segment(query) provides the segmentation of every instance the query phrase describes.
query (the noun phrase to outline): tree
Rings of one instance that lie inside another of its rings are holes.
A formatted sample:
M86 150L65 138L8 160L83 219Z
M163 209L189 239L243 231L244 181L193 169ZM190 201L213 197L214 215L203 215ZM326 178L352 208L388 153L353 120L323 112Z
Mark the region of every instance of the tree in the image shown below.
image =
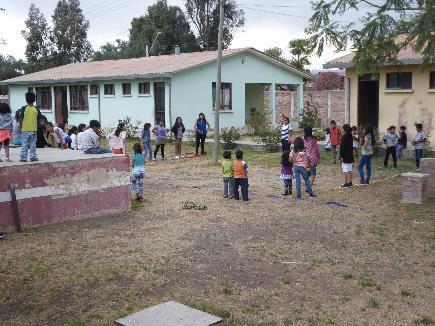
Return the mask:
M89 22L85 18L81 9L79 0L60 0L57 4L52 17L53 22L52 39L54 49L53 51L53 55L56 65L62 65L70 63L85 61L89 58L92 52L92 48L90 43L87 38L87 32L89 28Z
M173 53L173 49L177 44L181 47L183 52L192 52L198 49L195 35L192 31L185 15L181 9L177 6L168 6L166 0L159 0L153 5L148 7L147 14L132 20L131 25L129 43L129 48L131 55L136 57L145 56L146 45L151 46L158 32L161 32L153 49L152 54L168 54Z
M189 20L193 23L197 30L199 43L202 50L209 50L216 49L218 41L219 13L219 0L184 0L184 2ZM244 11L238 8L234 0L227 0L224 4L224 15L223 38L224 48L228 48L233 39L233 34L236 30L244 25Z
M16 60L14 57L10 56L5 56L0 54L0 80L3 80L15 77L22 75L26 65L22 60ZM0 95L3 95L8 93L7 86L0 86Z
M313 83L313 88L316 90L330 90L343 89L344 87L344 76L339 74L335 72L322 72L315 76Z
M115 59L130 58L129 43L130 42L118 39L112 43L108 42L100 47L101 48L92 55L92 61L98 61L110 59Z
M314 48L314 44L308 39L294 39L289 42L289 48L292 55L292 59L289 63L301 70L304 70L304 66L308 65L310 64L309 57L313 52Z
M314 13L310 20L310 24L306 31L314 43L318 54L321 55L326 44L330 44L338 50L346 50L349 44L354 48L355 54L353 61L354 66L359 74L369 71L374 72L378 66L384 63L401 64L397 59L397 55L401 49L409 47L418 53L422 54L425 63L431 62L435 53L435 37L434 30L435 19L434 0L388 0L379 5L371 1L363 0L315 0L312 6ZM354 23L346 23L334 21L334 17L341 16L361 9L366 13L360 20L361 28Z
M282 49L278 47L273 47L264 50L264 53L271 57L281 61L287 63L287 61L283 56L283 49Z
M50 31L46 19L41 11L40 11L33 2L30 7L27 20L25 21L26 29L21 32L27 43L25 53L29 65L27 73L43 69L47 63L50 51L50 42L49 35Z

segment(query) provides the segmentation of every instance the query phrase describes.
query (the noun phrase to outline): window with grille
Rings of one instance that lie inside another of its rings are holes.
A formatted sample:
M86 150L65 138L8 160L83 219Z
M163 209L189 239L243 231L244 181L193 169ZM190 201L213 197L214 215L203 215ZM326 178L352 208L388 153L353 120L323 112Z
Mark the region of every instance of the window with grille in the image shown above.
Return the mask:
M412 72L395 72L393 73L387 73L386 76L386 88L389 89L412 89Z
M51 87L36 87L36 106L41 110L52 110L52 98Z
M220 91L221 97L221 106L220 110L232 110L232 84L230 83L221 83L221 93ZM213 109L215 109L216 95L216 84L214 81L212 84L212 101Z
M98 96L98 90L99 92L98 85L96 84L91 84L90 87L90 96Z
M104 84L104 95L115 95L115 89L114 84Z
M122 86L123 95L131 95L131 83L123 83Z
M138 93L141 95L149 95L150 93L150 84L149 82L145 82L143 83L139 83L138 86Z
M88 99L88 89L86 85L73 85L69 87L70 91L70 111L87 111L89 110Z

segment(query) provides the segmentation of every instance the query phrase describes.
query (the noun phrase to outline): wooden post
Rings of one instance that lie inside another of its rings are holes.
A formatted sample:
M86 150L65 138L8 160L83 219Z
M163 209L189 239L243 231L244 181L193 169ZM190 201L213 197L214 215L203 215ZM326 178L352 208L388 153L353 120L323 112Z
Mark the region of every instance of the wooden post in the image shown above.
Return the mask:
M10 183L9 186L10 191L12 200L11 202L13 210L15 220L16 230L18 232L22 232L21 223L19 214L18 203L16 197L16 191L15 193L16 187L14 183Z

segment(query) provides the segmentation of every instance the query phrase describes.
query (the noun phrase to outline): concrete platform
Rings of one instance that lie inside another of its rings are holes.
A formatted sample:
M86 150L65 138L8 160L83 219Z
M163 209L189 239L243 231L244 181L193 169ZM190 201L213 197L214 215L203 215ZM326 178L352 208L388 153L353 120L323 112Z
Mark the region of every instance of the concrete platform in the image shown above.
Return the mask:
M116 324L122 326L204 326L215 325L221 322L221 318L209 314L189 307L174 301L169 301L162 304L148 308L116 321Z
M86 154L82 151L70 150L64 150L52 148L47 148L37 149L38 162L30 162L30 157L27 158L28 162L27 163L19 162L20 158L19 155L22 147L16 147L14 148L10 148L10 158L13 162L10 163L4 162L0 162L0 167L5 166L10 166L30 164L46 163L50 162L69 161L79 160L86 159L92 159L106 157L118 157L124 155L118 155L110 153L108 154ZM0 152L0 158L4 161L5 157L4 148Z
M0 231L15 229L15 217L9 185L13 183L16 187L16 197L22 228L37 226L64 220L85 218L92 216L125 211L129 209L131 201L129 157L122 155L107 154L99 155L87 155L80 151L66 150L47 148L37 150L39 161L35 162L19 162L19 148L13 148L11 152L12 163L0 162ZM4 158L3 150L0 158Z

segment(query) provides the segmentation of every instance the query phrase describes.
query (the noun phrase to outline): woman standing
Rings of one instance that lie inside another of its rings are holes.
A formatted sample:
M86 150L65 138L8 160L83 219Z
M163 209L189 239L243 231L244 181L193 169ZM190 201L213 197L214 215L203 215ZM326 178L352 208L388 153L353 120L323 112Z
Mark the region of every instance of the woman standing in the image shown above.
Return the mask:
M175 156L178 160L181 156L182 158L181 152L181 148L183 135L185 131L185 128L182 122L182 121L181 117L177 117L171 131L174 135L175 141Z
M281 127L281 136L282 152L290 151L290 145L289 138L291 135L292 131L292 127L290 123L289 119L287 116L283 116L283 123Z
M353 148L353 141L352 130L349 124L344 124L342 128L343 128L344 134L341 139L340 144L340 160L342 164L342 168L344 176L344 183L341 187L346 188L352 187L352 165L354 161Z
M360 184L369 184L371 176L371 161L373 154L373 147L376 143L374 132L372 127L367 127L365 130L364 136L361 141L362 153L360 161L358 167L360 178ZM364 177L364 170L363 172L364 164L366 167L366 180Z
M155 162L159 149L161 150L161 154L162 160L165 160L164 153L164 149L166 141L166 132L165 125L163 120L160 120L156 126L152 129L153 134L157 137L157 142L156 147L154 153L154 157L153 159Z
M208 129L210 128L210 125L206 119L204 113L201 112L197 120L194 128L196 131L196 155L198 155L198 151L200 146L201 146L201 155L205 155L206 154L204 150L205 141Z

